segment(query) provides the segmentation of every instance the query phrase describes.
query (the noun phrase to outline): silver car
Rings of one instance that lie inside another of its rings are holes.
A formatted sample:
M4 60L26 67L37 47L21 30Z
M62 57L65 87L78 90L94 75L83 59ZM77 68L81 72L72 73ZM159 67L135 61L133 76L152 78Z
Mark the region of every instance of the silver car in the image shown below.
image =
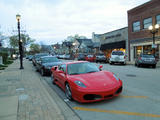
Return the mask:
M111 56L109 60L109 62L111 65L115 63L120 63L125 65L126 63L126 56L124 52L122 51L112 51Z

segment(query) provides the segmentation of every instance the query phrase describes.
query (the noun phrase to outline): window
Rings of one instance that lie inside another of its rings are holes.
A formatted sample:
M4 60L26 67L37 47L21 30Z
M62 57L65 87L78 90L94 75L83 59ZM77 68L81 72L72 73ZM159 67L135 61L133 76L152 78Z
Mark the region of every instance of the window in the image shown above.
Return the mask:
M160 14L156 16L156 24L160 24Z
M66 65L64 64L60 65L59 64L58 69L64 72L66 72Z
M148 19L144 19L143 23L143 27L144 29L148 29L149 26L152 25L152 18L146 18Z
M140 31L140 21L136 21L138 22L134 22L133 25L133 32Z

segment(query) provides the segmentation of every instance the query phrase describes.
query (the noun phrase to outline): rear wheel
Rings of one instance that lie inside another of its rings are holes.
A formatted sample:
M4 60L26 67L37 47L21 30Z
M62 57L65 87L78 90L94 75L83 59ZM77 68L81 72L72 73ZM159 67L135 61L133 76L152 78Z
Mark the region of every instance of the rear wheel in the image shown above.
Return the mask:
M70 87L68 83L66 83L65 88L65 94L67 98L67 99L72 100L72 95Z
M137 66L136 62L135 65L136 66Z
M156 68L156 65L151 66L154 68Z

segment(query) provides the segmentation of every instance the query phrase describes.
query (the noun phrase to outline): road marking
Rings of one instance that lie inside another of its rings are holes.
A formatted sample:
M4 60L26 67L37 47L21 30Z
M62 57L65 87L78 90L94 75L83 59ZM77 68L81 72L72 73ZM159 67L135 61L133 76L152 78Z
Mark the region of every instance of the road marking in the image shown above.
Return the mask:
M128 98L144 98L145 99L149 97L147 96L130 96L124 95L120 95L121 97Z
M101 112L115 114L119 114L128 115L135 116L150 117L160 118L160 115L152 114L145 113L131 112L122 111L114 110L109 110L97 109L91 108L77 107L73 107L74 110L88 111L95 112Z

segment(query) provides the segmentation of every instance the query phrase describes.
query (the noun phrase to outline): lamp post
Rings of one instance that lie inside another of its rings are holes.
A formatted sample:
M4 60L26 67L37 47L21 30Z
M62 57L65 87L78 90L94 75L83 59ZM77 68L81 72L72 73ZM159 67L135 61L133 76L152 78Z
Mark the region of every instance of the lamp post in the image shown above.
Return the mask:
M156 54L155 47L156 49L155 38L155 34L158 32L159 26L160 28L159 24L157 24L153 26L152 25L148 27L150 28L148 28L152 34L153 38L152 48L153 54L156 58Z
M20 17L21 17L18 13L16 16L17 21L18 35L19 43L19 47L20 61L20 69L24 69L23 66L23 51L22 42L20 34Z

